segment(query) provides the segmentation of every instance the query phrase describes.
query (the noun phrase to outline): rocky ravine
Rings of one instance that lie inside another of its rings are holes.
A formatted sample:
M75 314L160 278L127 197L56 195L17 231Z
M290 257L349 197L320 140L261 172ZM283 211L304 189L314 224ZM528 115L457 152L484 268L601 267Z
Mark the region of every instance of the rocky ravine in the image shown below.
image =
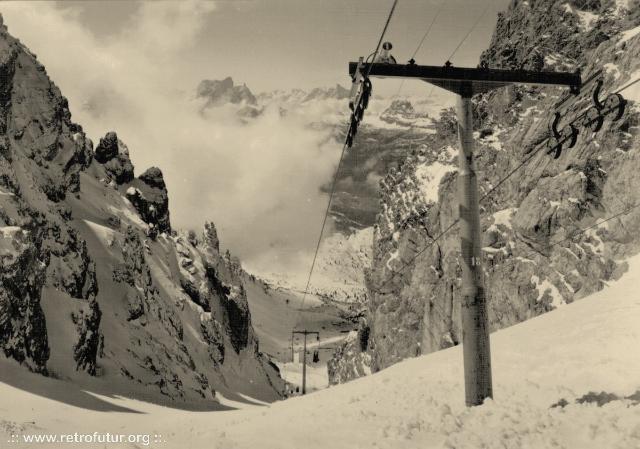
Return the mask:
M280 397L284 385L276 370L260 353L252 326L240 263L227 253L221 253L214 225L207 224L202 235L181 233L171 229L167 189L160 169L152 167L136 178L126 145L112 131L102 138L95 148L80 126L72 121L66 100L33 54L0 25L0 256L2 260L0 298L0 346L4 355L39 373L69 380L94 391L187 403L212 403L218 391L228 397L240 392L268 401Z
M618 121L607 121L597 134L581 128L576 146L555 159L540 151L530 162L481 205L485 278L488 295L490 327L496 330L530 318L600 290L606 282L623 274L626 266L619 260L640 250L639 228L640 208L606 222L598 224L640 202L638 172L640 168L640 89L636 86L622 93L629 99L626 115ZM373 263L367 277L369 291L366 317L359 330L328 364L332 383L342 382L369 372L380 370L404 358L438 350L461 342L459 244L456 227L417 258L414 265L391 278L391 274L412 258L457 218L456 124L452 110L444 111L436 125L437 133L422 144L397 168L391 169L381 183L383 207L375 226ZM576 70L579 66L586 75L603 68L605 94L640 76L640 9L637 1L513 1L506 12L499 14L491 44L481 58L489 67ZM563 92L557 88L511 87L475 97L474 113L480 195L492 188L548 135L547 125L552 109ZM587 232L570 237L576 230L595 226Z

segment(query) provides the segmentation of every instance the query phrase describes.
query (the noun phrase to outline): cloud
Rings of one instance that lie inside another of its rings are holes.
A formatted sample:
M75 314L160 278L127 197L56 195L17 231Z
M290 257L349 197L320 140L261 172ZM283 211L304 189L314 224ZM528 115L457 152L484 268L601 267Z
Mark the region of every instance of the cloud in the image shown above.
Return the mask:
M143 2L116 34L98 40L73 8L58 8L48 3L3 3L2 12L9 30L35 52L69 101L74 118L94 141L111 129L129 146L137 174L153 164L163 169L169 190L171 215L175 227L200 228L205 220L212 220L218 225L223 244L257 269L299 266L300 256L306 261L314 246L327 199L319 190L332 175L340 148L325 131L310 129L305 118L293 114L282 117L277 108L270 108L248 126L238 122L229 108L220 108L203 118L193 95L198 80L206 77L201 68L184 63L183 55L195 44L210 14L215 14L215 4L208 2Z

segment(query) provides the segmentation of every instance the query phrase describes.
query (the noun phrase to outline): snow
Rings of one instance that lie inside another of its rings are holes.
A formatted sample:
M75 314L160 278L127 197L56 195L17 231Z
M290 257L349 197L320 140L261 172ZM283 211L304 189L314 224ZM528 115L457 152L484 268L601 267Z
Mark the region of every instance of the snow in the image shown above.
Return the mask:
M622 93L625 99L634 101L640 104L640 82L638 82L625 89ZM615 88L616 90L633 81L640 78L640 69L633 72L625 83L621 83L621 85Z
M356 230L347 235L336 232L323 239L320 246L309 288L309 293L344 303L348 303L361 301L366 295L364 272L371 264L373 245L373 226L362 229ZM286 273L265 272L248 266L244 267L251 273L258 276L277 288L304 292L311 260L301 260L298 271L293 270ZM322 300L316 299L316 305L322 304Z
M389 258L386 263L386 266L388 270L393 271L392 262L396 260L399 260L399 250L394 250L396 251L391 252Z
M109 243L114 241L116 232L113 229L88 220L84 220L84 221L95 235L99 238L104 245L109 246Z
M450 163L457 154L458 150L450 145L449 145L439 152L437 157L437 161L441 163Z
M482 141L491 147L498 151L502 151L503 147L502 143L499 138L501 134L502 134L506 131L505 128L500 127L496 127L493 133L483 138ZM522 116L528 116L532 111L537 110L534 106L530 108L528 108Z
M599 19L599 15L586 11L576 11L579 18L582 31L589 31L594 28L594 23Z
M573 66L573 63L568 62L566 56L563 55L557 52L553 52L545 56L544 61L547 66L554 66L558 65L561 67L569 67Z
M310 364L311 359L310 355L307 356L306 381L306 391L309 392L325 389L329 386L328 372L325 364L316 365ZM298 362L278 364L281 375L286 381L295 387L299 387L301 392L302 380L302 365L297 357Z
M580 23L580 27L581 31L588 31L593 28L594 24L598 19L599 15L593 13L588 11L575 10L567 2L562 5L566 13L574 14L577 15Z
M496 212L492 214L494 221L492 225L486 231L498 230L498 226L501 225L507 228L511 229L512 227L511 223L511 219L517 210L517 208L507 208Z
M420 184L420 191L423 196L423 199L428 203L435 203L438 199L438 191L441 180L448 173L454 171L454 167L450 165L441 163L436 161L430 164L422 164L417 167L415 171L416 176Z
M21 227L15 226L2 226L0 229L0 255L5 263L9 261L9 259L15 258L19 254L19 250L14 239L18 238L18 234L26 235L28 231L23 230ZM5 256L8 259L4 261Z
M607 74L612 74L612 75L614 79L615 80L619 79L620 75L620 71L618 66L616 64L612 63L607 63L603 65L603 68Z
M571 293L575 293L575 289L566 281L566 279L565 275L561 273L556 270L556 272L560 278L560 279L563 284L567 289Z
M639 34L640 34L640 26L637 26L637 27L627 30L621 33L621 38L618 44L621 44L628 41L632 39Z
M530 106L522 113L520 117L526 117L530 115L535 111L537 111L537 107L535 106Z
M494 398L478 408L464 407L464 388L461 346L417 358L406 360L373 375L315 393L266 406L246 397L227 398L217 394L221 402L239 410L204 412L186 411L119 397L106 396L75 390L71 384L30 373L10 361L1 359L0 408L0 432L6 440L13 434L74 433L110 432L124 434L162 435L162 448L220 449L357 448L534 448L627 449L640 447L640 405L630 399L617 399L600 406L594 403L576 401L591 392L603 392L623 398L633 394L640 388L640 358L635 350L640 343L640 303L637 298L637 287L640 283L640 256L629 259L629 272L601 292L526 322L494 333L491 338ZM33 447L22 443L10 443L15 448ZM552 407L564 399L568 405ZM143 447L114 445L108 447Z
M228 398L218 392L217 391L216 396L220 404L234 409L243 409L255 407L257 405L264 405L264 403L253 398L251 398L245 395L240 394L238 395L247 401L245 402L236 401Z
M482 250L489 253L495 253L502 252L506 254L507 254L506 247L496 248L488 246L487 247L483 247Z
M536 285L536 287L539 293L537 301L540 301L546 293L549 293L552 299L551 304L556 308L565 304L567 304L559 291L555 285L551 283L548 279L540 280L537 275L533 275L532 280Z
M147 224L141 219L131 203L127 198L121 197L122 201L122 205L120 207L116 207L112 205L108 205L108 211L122 219L122 220L127 221L144 229L147 229Z
M588 230L588 231L583 234L590 239L594 243L583 241L583 244L590 247L594 253L600 254L604 251L605 245L602 239L598 234L599 227L595 227ZM608 223L604 223L603 225L608 226Z
M18 226L3 226L1 227L0 228L0 233L2 236L2 238L14 238L14 236L18 233L22 231L22 228Z

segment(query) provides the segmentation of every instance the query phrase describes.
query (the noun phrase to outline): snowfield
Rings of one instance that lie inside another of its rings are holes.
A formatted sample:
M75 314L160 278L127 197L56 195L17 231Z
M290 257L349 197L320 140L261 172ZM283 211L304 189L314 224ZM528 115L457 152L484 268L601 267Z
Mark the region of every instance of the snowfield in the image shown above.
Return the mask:
M169 448L253 448L457 448L532 448L627 449L640 447L640 299L637 292L640 281L640 255L629 260L629 272L601 292L510 328L495 332L491 337L495 398L478 407L465 408L464 400L461 346L402 362L374 375L311 394L266 406L247 398L242 410L190 412L117 397L105 397L77 390L70 384L26 373L13 362L1 361L0 406L0 432L4 441L27 434L110 432L114 433L161 435L160 443L150 443L148 447ZM141 443L128 445L82 445L82 447L146 447ZM33 447L19 442L6 447ZM62 447L38 444L42 447Z

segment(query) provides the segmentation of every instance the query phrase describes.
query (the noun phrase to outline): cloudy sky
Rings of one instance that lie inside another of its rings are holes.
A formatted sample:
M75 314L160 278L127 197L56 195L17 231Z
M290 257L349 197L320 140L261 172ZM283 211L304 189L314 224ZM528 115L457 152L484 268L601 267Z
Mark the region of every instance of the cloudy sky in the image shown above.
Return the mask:
M347 62L372 52L389 10L392 0L242 0L212 2L137 2L115 1L13 2L0 4L0 9L10 33L22 40L38 57L70 103L73 117L95 142L109 130L115 130L129 147L137 174L153 164L160 167L165 174L169 190L173 225L186 228L200 228L206 219L217 223L224 244L247 261L266 261L312 250L327 199L318 189L331 178L340 150L321 131L312 131L296 118L282 118L272 110L248 126L230 122L224 113L204 120L192 98L199 80L232 77L236 83L246 83L254 93L278 89L348 86ZM387 34L399 62L409 58L442 2L444 7L416 58L422 64L442 64L479 17L477 28L452 59L453 64L476 66L480 52L488 45L498 11L505 9L509 0L401 0ZM375 80L375 94L393 95L399 86L399 80ZM426 96L424 82L407 82L403 88L405 94Z

